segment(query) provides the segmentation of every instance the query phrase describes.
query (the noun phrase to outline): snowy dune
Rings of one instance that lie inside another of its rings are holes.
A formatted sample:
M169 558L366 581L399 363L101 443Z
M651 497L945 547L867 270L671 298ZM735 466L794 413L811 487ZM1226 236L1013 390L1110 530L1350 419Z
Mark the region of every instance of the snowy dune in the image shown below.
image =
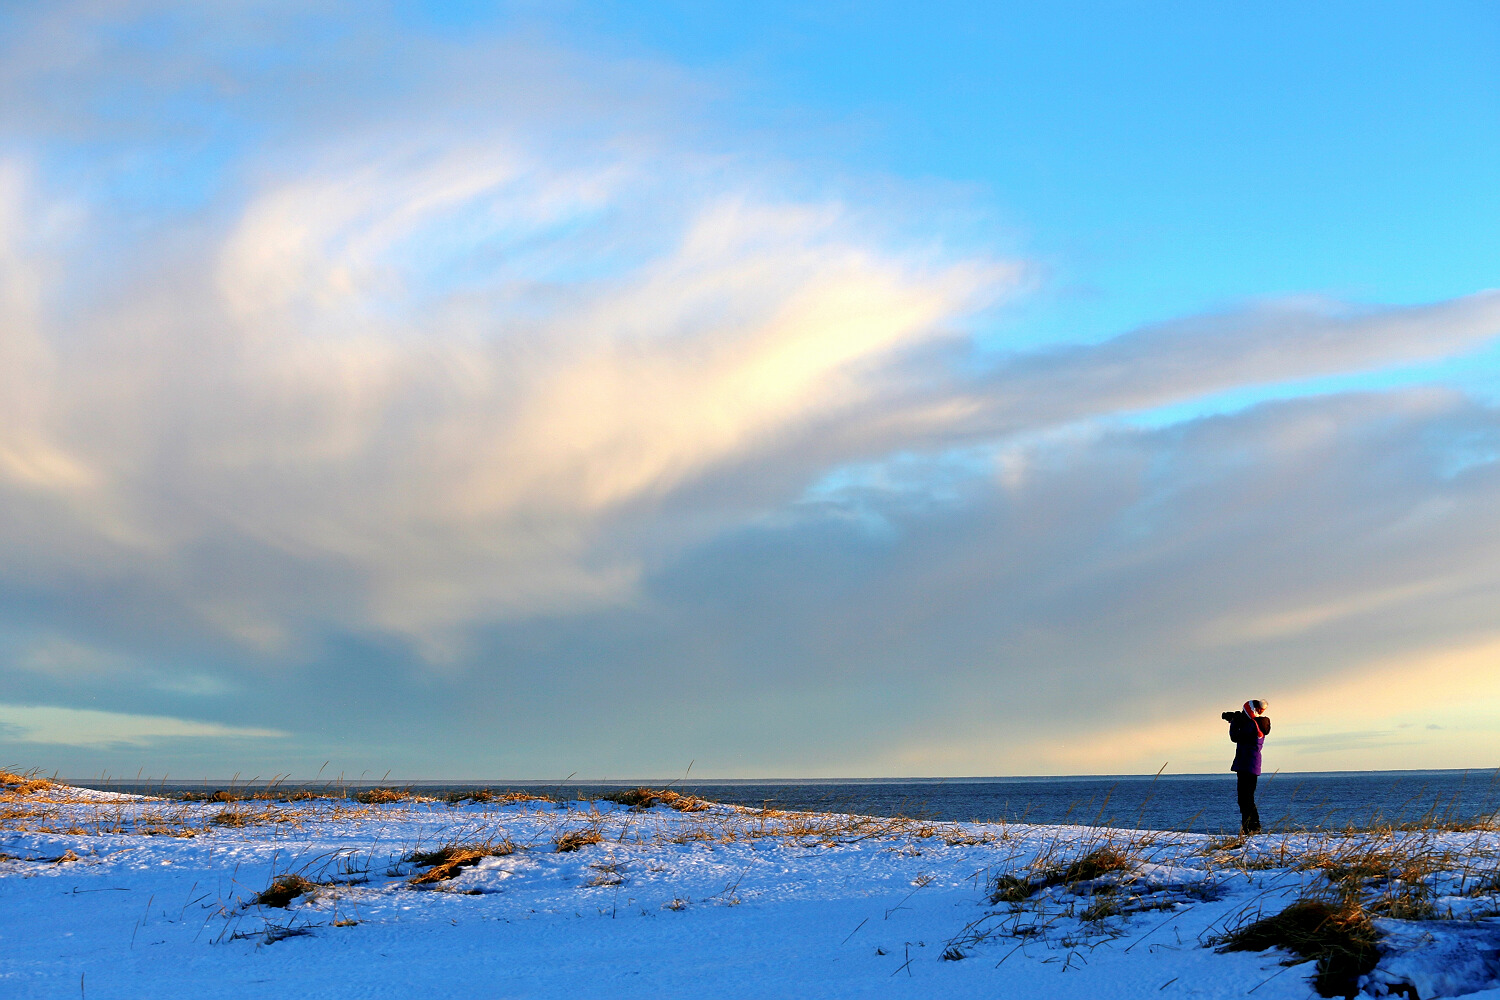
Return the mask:
M1362 900L1379 964L1351 981L1367 995L1500 997L1500 833L1491 830L1265 835L1246 843L1201 835L1009 824L957 824L707 806L699 812L598 802L404 800L369 804L343 800L183 802L49 785L24 791L13 786L0 805L0 996L21 998L260 997L986 997L1310 997L1317 966L1281 950L1224 952L1213 944L1302 898ZM275 885L291 898L256 898ZM447 845L473 848L465 853L433 854Z

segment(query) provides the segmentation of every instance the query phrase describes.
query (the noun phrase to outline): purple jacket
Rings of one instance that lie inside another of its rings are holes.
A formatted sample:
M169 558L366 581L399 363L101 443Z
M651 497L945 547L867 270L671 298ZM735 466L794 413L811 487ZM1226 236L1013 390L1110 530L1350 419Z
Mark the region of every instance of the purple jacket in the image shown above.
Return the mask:
M1265 716L1257 716L1253 725L1250 718L1242 711L1234 714L1230 726L1230 738L1236 743L1236 752L1230 771L1260 775L1262 771L1262 747L1271 727L1269 718Z

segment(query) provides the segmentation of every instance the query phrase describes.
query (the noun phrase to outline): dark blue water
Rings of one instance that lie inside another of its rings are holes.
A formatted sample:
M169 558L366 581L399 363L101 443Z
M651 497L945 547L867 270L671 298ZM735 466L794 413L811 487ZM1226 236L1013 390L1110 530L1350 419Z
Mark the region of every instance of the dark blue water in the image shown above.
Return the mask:
M1116 776L785 781L677 781L673 788L719 802L787 809L848 812L884 816L903 815L930 819L1085 824L1206 832L1237 831L1239 822L1233 774ZM1425 821L1468 822L1500 815L1500 771L1414 771L1289 773L1262 776L1257 801L1267 830L1364 828ZM401 786L429 795L456 794L480 788L543 791L565 800L587 799L637 783L661 787L661 781L608 783L546 782L476 783L419 782ZM214 783L78 782L89 787L156 793L213 790ZM373 786L346 784L344 791Z
M933 819L1087 824L1203 832L1235 831L1240 825L1234 774L1200 775L1041 777L852 782L691 784L683 789L717 801L782 808L849 811L875 815L906 815ZM1422 822L1429 818L1450 823L1483 820L1500 814L1500 772L1446 771L1304 773L1264 775L1256 799L1267 829L1336 829Z

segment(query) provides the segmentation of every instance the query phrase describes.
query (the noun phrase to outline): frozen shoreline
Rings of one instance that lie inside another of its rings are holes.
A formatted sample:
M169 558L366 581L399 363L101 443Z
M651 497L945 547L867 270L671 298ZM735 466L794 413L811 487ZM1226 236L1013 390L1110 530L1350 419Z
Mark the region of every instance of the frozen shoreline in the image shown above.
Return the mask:
M600 803L403 801L183 802L55 786L5 796L0 839L0 994L16 997L264 996L357 997L885 997L1085 997L1206 996L1308 997L1313 964L1287 965L1285 951L1221 953L1206 944L1301 897L1353 886L1370 898L1382 948L1379 964L1360 983L1373 996L1410 982L1421 996L1500 996L1500 833L1490 830L1264 835L1244 844L1204 835L1012 824L936 823L713 806L697 813ZM434 866L403 859L447 844L488 845L491 853L421 883ZM277 876L306 877L310 888L281 907L253 902ZM1062 873L1101 847L1121 859L1115 871ZM583 834L578 850L557 850L566 834ZM1382 875L1362 871L1372 857L1391 869Z

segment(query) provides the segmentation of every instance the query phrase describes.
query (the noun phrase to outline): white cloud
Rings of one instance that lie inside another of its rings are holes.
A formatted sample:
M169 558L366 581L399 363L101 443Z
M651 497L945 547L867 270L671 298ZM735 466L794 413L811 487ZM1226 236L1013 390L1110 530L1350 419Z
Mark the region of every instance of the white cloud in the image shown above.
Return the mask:
M0 704L0 739L14 743L49 744L78 747L101 747L121 744L139 747L158 745L176 740L260 740L286 738L288 733L266 728L234 726L155 715L143 715L86 709Z
M1493 589L1487 460L1453 475L1448 439L1492 437L1493 415L1443 390L1319 399L1151 433L1119 430L1115 416L1233 389L1463 354L1500 333L1500 292L1390 309L1290 298L1031 354L980 357L968 336L984 310L1025 290L1030 266L996 253L935 251L897 192L871 201L784 181L797 167L722 145L680 75L508 42L386 47L353 76L277 73L225 56L226 38L278 31L239 10L223 23L182 4L167 21L193 29L154 65L99 26L97 10L46 17L25 60L4 60L6 159L0 165L0 612L50 636L9 665L26 701L109 686L145 712L162 698L237 691L300 711L302 729L373 724L324 718L306 690L353 702L373 687L412 703L411 727L431 727L439 713L553 700L551 720L593 697L602 756L620 735L610 722L637 688L649 709L680 715L702 683L704 740L753 703L745 740L766 744L765 725L829 725L868 761L959 769L1020 758L984 729L996 704L1024 708L1033 745L1128 702L1163 725L1270 650L1308 677L1356 669L1378 625L1413 650L1458 627L1438 611ZM59 745L275 733L163 716L13 708L5 723ZM385 644L468 667L479 680L457 700L407 685L430 674ZM832 720L827 707L861 686L904 696ZM180 184L124 196L138 164L183 171ZM91 98L127 81L138 88L120 120L103 117ZM334 65L384 30L378 24L321 58ZM207 79L209 115L175 99ZM257 684L232 688L224 674L257 670Z
M691 151L562 149L502 117L462 132L440 122L383 123L371 158L316 152L262 179L221 229L198 230L189 256L149 243L130 246L139 281L70 322L29 312L6 333L16 384L44 388L29 453L65 456L75 476L27 483L0 502L31 508L1 545L31 549L53 574L146 577L209 627L258 648L285 651L307 624L403 633L440 658L472 624L631 600L645 556L613 539L642 531L664 538L651 519L658 503L717 471L790 449L831 420L858 420L881 403L895 366L911 348L950 340L966 315L1015 288L1017 265L989 260L946 260L881 242L841 205L779 201L758 190L753 171L702 171ZM10 186L13 229L48 214L40 184ZM204 559L254 562L213 580ZM86 283L92 272L63 257L65 280Z
M688 168L659 152L651 171L632 163L551 166L536 151L511 151L525 136L498 132L491 146L418 145L271 181L247 200L223 235L205 234L198 267L171 256L154 277L68 326L15 303L4 340L30 436L24 447L70 475L16 478L1 500L21 512L0 544L27 551L54 575L135 578L212 629L254 648L285 651L309 628L373 629L409 636L439 660L462 648L464 630L488 622L630 602L647 562L791 499L828 468L905 449L938 448L1179 399L1249 380L1292 378L1464 348L1500 324L1500 296L1355 315L1290 303L1012 361L977 379L922 361L921 352L952 348L967 316L1017 287L1021 265L977 259L947 261L877 241L839 205L769 202L733 173L704 188ZM662 229L600 275L538 280L537 241L557 260L597 239L617 239L608 217L662 201L661 174L681 170ZM36 191L11 180L10 230L45 212ZM681 521L677 498L724 476L747 487L700 497L691 520ZM448 263L469 256L499 261L459 279L423 265L427 255ZM7 266L34 286L39 270L14 251Z

